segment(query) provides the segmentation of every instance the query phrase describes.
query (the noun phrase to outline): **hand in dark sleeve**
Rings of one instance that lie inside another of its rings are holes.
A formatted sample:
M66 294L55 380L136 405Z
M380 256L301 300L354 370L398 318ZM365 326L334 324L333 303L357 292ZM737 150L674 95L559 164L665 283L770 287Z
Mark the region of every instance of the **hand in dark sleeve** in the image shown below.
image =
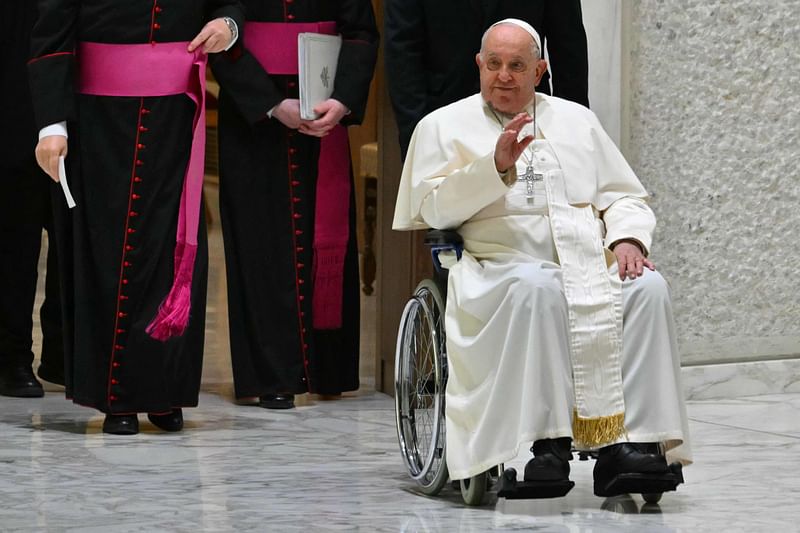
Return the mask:
M79 0L38 0L39 17L31 34L31 58L28 64L28 72L36 122L38 129L64 120L74 120L76 113L74 86L75 66L74 51L77 19L79 7Z
M228 17L234 20L239 30L239 35L243 30L245 21L244 8L239 0L214 0L209 2L208 9L207 21L222 17Z
M278 88L269 75L255 58L246 48L246 41L240 28L239 40L229 51L209 56L209 63L213 73L221 88L232 100L242 116L251 124L255 124L267 118L267 112L274 107L281 103L285 96Z
M223 90L231 99L241 114L249 124L254 124L267 119L267 112L279 104L285 97L262 66L248 50L245 35L245 17L242 6L235 0L215 0L209 13L210 18L225 16L233 18L239 29L238 39L232 48L224 52L210 56L209 61L213 74Z

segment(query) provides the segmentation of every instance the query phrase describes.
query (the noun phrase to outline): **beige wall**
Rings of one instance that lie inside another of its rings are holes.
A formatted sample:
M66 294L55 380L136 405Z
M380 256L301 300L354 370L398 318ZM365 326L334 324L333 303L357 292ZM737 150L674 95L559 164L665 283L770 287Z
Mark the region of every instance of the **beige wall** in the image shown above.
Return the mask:
M653 196L652 205L660 221L652 256L672 284L678 330L684 365L799 357L800 349L800 253L797 246L800 235L800 170L800 23L797 0L632 0L623 2L623 61L624 143L630 163Z

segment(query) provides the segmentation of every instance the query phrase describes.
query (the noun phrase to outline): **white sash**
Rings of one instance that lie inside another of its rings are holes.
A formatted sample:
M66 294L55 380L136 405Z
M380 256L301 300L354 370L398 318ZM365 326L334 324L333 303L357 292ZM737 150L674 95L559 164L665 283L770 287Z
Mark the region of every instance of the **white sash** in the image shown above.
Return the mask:
M570 344L576 405L573 420L573 439L579 448L594 448L614 442L626 432L624 425L624 404L621 367L622 333L622 282L609 273L608 267L614 256L607 258L599 226L600 222L591 205L577 206L568 203L563 170L551 170L544 173L552 233L561 264L564 293L567 301L570 333Z

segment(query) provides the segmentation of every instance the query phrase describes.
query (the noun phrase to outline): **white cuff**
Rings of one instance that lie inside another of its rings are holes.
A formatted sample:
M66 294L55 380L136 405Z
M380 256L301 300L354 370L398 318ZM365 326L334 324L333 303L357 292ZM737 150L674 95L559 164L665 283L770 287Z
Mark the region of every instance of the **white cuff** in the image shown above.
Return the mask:
M268 118L272 119L273 117L272 115L277 106L273 106L272 108L267 111L267 114Z
M236 23L232 18L228 17L222 17L228 26L231 31L232 35L231 41L227 47L222 51L228 51L235 44L238 39L239 33L238 25Z
M59 135L64 137L68 137L66 121L62 121L57 123L52 124L43 128L39 132L39 140L43 139L43 138L48 136Z

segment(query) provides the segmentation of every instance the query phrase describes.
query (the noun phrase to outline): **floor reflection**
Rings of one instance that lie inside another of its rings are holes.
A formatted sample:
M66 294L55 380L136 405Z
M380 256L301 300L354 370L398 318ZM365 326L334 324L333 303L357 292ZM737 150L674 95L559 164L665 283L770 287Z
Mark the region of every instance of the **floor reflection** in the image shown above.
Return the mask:
M101 432L102 415L64 400L57 387L49 386L45 398L25 400L0 397L0 531L215 531L339 532L343 531L458 532L513 531L561 532L722 531L797 531L797 483L795 459L800 452L799 425L800 393L688 403L696 463L685 469L686 484L653 505L638 496L601 499L592 494L592 461L573 461L571 477L577 485L564 499L506 501L490 497L482 507L465 507L458 492L448 486L438 498L419 495L403 468L396 437L393 400L372 390L374 367L369 351L363 356L362 376L365 387L336 401L323 401L310 394L298 400L298 409L279 413L233 402L228 349L222 250L218 229L212 229L208 344L200 407L186 410L186 430L175 434L162 433L140 416L141 433L133 437L108 436ZM374 298L364 298L364 319L374 318ZM507 465L521 470L529 456L527 451ZM371 347L373 327L365 322L365 344Z

